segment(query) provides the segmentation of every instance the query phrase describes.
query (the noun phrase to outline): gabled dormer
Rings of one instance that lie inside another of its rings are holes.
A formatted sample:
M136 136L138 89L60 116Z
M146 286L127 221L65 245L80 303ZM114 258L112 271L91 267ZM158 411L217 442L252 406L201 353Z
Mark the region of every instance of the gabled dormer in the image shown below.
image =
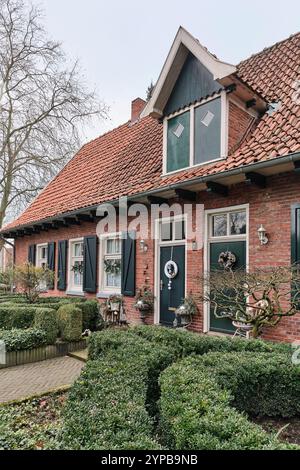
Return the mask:
M159 77L151 98L141 116L149 115L162 121L164 126L163 159L163 175L224 159L241 144L250 132L260 114L267 110L265 101L237 77L235 66L220 61L205 48L192 36L185 29L180 27Z

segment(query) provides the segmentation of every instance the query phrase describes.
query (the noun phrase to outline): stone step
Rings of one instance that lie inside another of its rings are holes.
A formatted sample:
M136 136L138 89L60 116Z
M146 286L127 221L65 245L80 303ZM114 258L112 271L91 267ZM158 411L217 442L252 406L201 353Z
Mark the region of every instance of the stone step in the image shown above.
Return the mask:
M88 350L86 347L86 349L78 351L75 351L68 354L68 356L72 357L73 358L77 359L83 362L87 362L88 354Z

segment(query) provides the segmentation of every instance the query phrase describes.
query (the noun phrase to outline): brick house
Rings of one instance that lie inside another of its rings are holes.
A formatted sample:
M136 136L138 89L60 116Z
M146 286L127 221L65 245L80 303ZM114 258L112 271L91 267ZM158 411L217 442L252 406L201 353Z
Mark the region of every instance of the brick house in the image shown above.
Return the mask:
M300 37L299 33L255 55L235 66L220 61L184 29L179 28L150 100L147 104L139 98L132 102L131 120L85 145L32 203L19 218L2 229L2 236L15 239L15 260L17 264L29 260L40 266L46 263L57 273L55 285L48 295L97 297L101 301L113 293L123 293L127 321L134 323L140 319L134 305L135 290L147 284L155 293L155 308L149 322L171 325L174 319L174 310L188 291L196 297L200 290L198 275L216 265L221 251L235 252L238 267L289 265L300 259L300 95L299 90L300 52ZM217 320L208 309L199 302L199 313L191 327L198 332L231 332L230 320ZM266 331L266 338L289 341L300 340L300 314L282 321L276 329ZM182 214L158 212L156 218L147 213L138 225L134 225L140 206L156 209L163 204L181 206ZM112 231L105 223L106 212L99 214L99 205L109 203L117 207L116 228ZM121 219L120 197L128 197L128 221L125 227ZM169 282L164 269L170 260L176 262L177 276ZM268 243L262 243L257 232L262 225L265 229ZM121 238L124 232L136 233L135 237ZM121 269L106 269L113 264ZM143 226L143 236L136 235Z

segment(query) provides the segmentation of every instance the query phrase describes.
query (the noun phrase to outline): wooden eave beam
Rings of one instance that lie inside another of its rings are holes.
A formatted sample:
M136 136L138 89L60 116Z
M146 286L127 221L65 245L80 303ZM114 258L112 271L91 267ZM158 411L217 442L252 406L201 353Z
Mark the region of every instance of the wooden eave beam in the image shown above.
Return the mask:
M179 188L174 190L177 196L181 199L186 200L193 202L196 202L197 198L197 193L192 191L186 190Z
M228 187L216 182L207 182L207 192L212 193L213 193L226 197L228 196Z
M94 217L90 214L79 214L78 213L77 218L79 221L88 222L92 222L94 221Z
M300 161L295 161L294 164L294 169L295 173L300 174Z
M164 204L168 204L168 199L162 198L163 197L152 196L148 196L147 199L150 204L160 204L158 205Z
M247 184L253 184L261 188L265 188L266 186L266 177L263 175L258 173L252 172L250 172L245 175L246 179L245 180Z
M78 217L66 217L62 219L68 224L71 225L80 225L80 221L76 218Z

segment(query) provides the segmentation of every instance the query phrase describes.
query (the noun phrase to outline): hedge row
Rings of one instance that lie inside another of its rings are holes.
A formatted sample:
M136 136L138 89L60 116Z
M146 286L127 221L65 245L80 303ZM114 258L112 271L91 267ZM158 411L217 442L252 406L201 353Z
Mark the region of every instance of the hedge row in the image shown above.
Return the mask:
M64 299L59 302L53 302L55 303L48 302L23 305L25 304L16 304L11 302L7 302L0 304L0 328L6 329L17 328L28 328L33 325L35 313L38 309L51 309L58 310L61 306L68 305L79 308L82 312L82 326L83 330L88 329L95 331L99 317L99 303L95 300L91 300L83 302L70 302Z
M47 336L45 331L35 328L32 328L24 330L19 329L5 330L0 330L0 340L5 342L6 350L7 352L14 351L18 351L37 348L43 346L47 345Z
M154 348L149 342L123 331L117 332L110 330L92 335L91 341L95 353L97 343L97 360L90 361L71 390L64 413L64 427L61 439L63 448L70 449L99 449L103 450L126 449L137 449L152 450L161 448L155 437L155 431L153 417L156 411L156 402L158 398L158 379L160 372L175 360L175 355L171 349L165 346L158 346Z
M239 405L241 410L277 414L281 415L296 414L297 408L293 411L291 402L299 392L299 372L291 363L287 356L256 353L231 353L223 355L218 353L196 358L191 357L174 364L162 373L160 379L161 392L160 405L162 434L165 445L172 449L189 450L226 450L283 449L300 448L295 445L281 444L275 435L268 434L259 426L249 421L245 415L234 408L232 404ZM282 385L277 384L278 379L282 381ZM290 392L293 398L288 398ZM287 398L288 405L284 404ZM281 393L282 397L276 394Z

